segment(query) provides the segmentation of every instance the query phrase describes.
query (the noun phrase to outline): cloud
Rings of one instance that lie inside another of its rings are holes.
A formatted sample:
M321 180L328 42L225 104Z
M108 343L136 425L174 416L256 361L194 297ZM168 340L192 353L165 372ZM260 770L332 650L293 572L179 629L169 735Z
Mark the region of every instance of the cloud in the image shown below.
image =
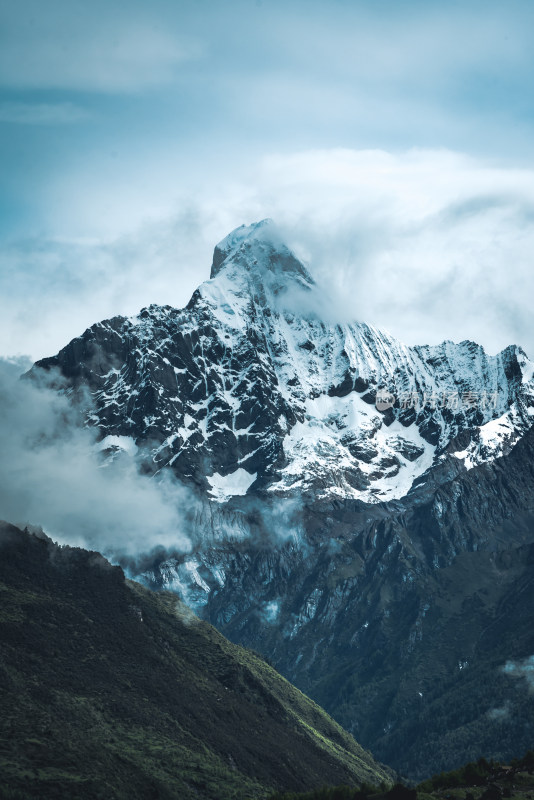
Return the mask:
M118 178L111 187L100 175L78 174L63 189L50 225L61 230L67 225L73 237L21 240L0 251L0 309L4 322L0 353L31 352L36 358L51 354L95 321L117 314L132 315L149 302L184 306L199 283L208 278L213 246L234 227L267 217L274 217L285 239L324 288L331 320L362 320L387 330L408 344L434 344L446 339L478 341L493 353L515 342L534 355L530 300L534 292L534 173L531 169L500 166L447 150L410 150L403 153L333 149L270 155L236 172L231 182L215 180L177 191L169 164L148 162L139 184ZM85 186L82 199L76 196L76 186ZM83 230L90 230L94 238L82 239Z
M186 489L179 484L170 473L160 474L157 481L141 475L136 460L124 454L109 464L103 462L96 443L96 432L81 427L77 410L70 405L66 397L50 389L45 375L40 383L18 379L25 362L0 360L0 386L2 458L0 462L0 518L15 524L37 524L56 541L98 550L113 558L132 557L163 548L171 552L187 552L190 547L183 508L191 506L191 499Z
M528 297L534 286L533 258L534 232L531 222L534 209L534 175L532 170L499 167L450 151L413 150L398 154L381 151L334 150L270 157L263 166L274 207L269 212L285 226L287 239L309 264L315 277L337 296L338 313L347 318L364 320L385 328L409 344L436 343L444 339L475 339L494 352L515 341L534 353L534 346Z
M67 5L59 0L50 0L44 14L42 4L33 0L24 0L6 11L3 22L3 41L0 50L0 85L10 89L68 90L111 93L136 92L172 83L182 63L202 55L202 47L198 41L184 37L169 29L153 15L147 17L139 3L122 9L120 4L71 2Z
M0 121L16 124L31 125L59 125L76 123L90 119L92 115L89 111L80 106L68 102L58 103L34 103L12 102L0 104Z
M280 611L280 601L275 600L265 603L262 610L265 622L269 624L273 624L277 621Z
M27 359L0 359L0 439L2 446L0 465L0 519L34 531L41 530L57 542L99 551L114 563L120 563L128 574L135 577L151 571L157 563L171 559L182 560L207 535L199 521L205 519L207 503L176 479L172 471L163 469L151 478L146 471L147 462L152 464L150 449L139 450L128 437L108 437L98 442L98 431L83 426L84 412L61 391L63 380L58 373L35 372L32 380L18 377L31 365ZM210 511L216 537L238 538L250 537L265 547L302 544L302 505L297 499L262 502L253 497L240 497L235 508L214 507ZM263 610L268 619L275 619L278 606L272 603ZM120 444L112 455L102 448ZM84 401L85 410L90 400L88 396ZM188 611L176 611L186 617Z
M502 669L503 672L510 677L515 678L521 678L526 680L529 692L534 692L534 655L520 661L507 661Z
M503 722L511 718L513 709L511 703L507 700L502 706L490 708L487 712L488 719L494 722Z
M140 224L135 231L110 239L30 239L17 241L0 249L0 313L4 315L0 333L0 354L15 355L26 352L35 360L58 351L72 338L100 319L116 316L136 314L142 307L153 302L181 306L187 302L200 281L208 278L214 241L221 236L208 217L197 209L185 207L182 212L171 217Z

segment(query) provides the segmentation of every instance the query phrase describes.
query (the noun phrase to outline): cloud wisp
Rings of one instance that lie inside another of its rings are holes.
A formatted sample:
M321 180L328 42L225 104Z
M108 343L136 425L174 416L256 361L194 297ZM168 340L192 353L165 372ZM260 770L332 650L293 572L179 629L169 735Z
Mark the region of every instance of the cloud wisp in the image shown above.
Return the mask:
M69 102L51 103L0 102L0 121L20 125L69 125L91 119L92 115L89 111L81 106Z
M518 679L525 679L529 693L534 693L534 656L531 656L525 659L517 661L510 660L506 662L502 670L506 676Z
M40 382L19 379L22 362L0 360L0 400L3 414L0 423L0 439L2 443L2 458L0 462L0 518L15 524L37 524L56 541L97 550L116 560L163 549L176 553L187 552L191 546L182 509L191 503L188 493L171 474L160 474L156 480L141 475L136 460L126 455L107 463L103 461L96 442L96 432L80 426L79 414L65 396L51 389L47 378Z

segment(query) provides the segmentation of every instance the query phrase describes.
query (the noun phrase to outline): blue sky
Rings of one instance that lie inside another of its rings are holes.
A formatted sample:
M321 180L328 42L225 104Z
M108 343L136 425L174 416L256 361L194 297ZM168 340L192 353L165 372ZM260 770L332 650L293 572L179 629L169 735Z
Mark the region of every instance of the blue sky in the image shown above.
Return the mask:
M338 291L340 312L384 326L410 343L474 337L493 351L516 340L534 355L529 303L534 287L532 271L534 200L534 4L530 2L346 0L240 0L157 0L153 3L73 0L0 0L0 137L2 165L0 208L0 355L27 353L36 358L53 352L94 321L118 313L133 313L148 302L184 304L199 281L208 277L212 246L232 228L268 215L276 219L317 278Z

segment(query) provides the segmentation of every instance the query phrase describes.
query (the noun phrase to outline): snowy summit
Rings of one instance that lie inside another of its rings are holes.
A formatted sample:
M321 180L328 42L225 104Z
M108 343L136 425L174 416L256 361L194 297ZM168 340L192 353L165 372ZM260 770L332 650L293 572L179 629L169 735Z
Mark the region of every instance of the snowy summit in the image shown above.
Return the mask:
M270 219L235 229L215 247L210 279L199 287L184 310L152 305L133 319L118 317L96 324L52 358L39 362L40 367L58 366L74 383L87 385L95 402L90 421L101 429L104 436L142 446L150 441L155 468L171 467L179 477L220 503L237 494L260 492L284 496L297 494L356 499L371 503L401 498L422 481L428 470L447 461L455 469L466 469L503 454L533 425L534 401L533 366L520 348L512 346L492 358L473 342L410 347L365 323L335 324L319 317L323 299L307 269L286 246Z

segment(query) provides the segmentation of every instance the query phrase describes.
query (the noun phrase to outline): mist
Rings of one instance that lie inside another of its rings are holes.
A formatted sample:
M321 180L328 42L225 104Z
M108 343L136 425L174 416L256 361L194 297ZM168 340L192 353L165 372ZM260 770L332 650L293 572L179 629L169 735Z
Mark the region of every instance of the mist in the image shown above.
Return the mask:
M513 678L520 679L525 679L530 693L534 693L534 655L520 661L507 661L502 669L505 674Z
M138 458L121 452L112 461L104 459L97 443L98 431L81 426L80 412L69 401L66 395L51 389L51 379L58 387L59 375L43 376L41 380L21 380L20 375L30 364L24 360L0 360L0 404L3 412L0 421L0 440L3 446L0 466L0 518L18 526L38 525L57 542L100 551L115 561L163 550L177 554L187 552L191 547L184 508L191 505L190 493L170 471L161 471L156 478L140 475Z

